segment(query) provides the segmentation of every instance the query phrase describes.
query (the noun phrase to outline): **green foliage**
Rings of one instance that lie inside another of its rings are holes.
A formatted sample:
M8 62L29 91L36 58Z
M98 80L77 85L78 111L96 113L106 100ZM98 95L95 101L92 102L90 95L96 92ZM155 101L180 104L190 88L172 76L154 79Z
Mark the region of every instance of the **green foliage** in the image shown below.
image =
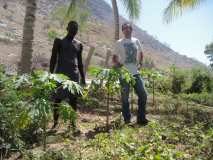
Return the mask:
M72 107L68 106L70 105L66 103L61 103L59 106L60 115L62 115L62 118L66 124L67 121L71 122L70 121L74 123L74 124L76 123L77 115L75 111L74 111Z
M207 45L206 44L205 51L204 52L208 59L209 59L210 63L210 65L212 68L213 70L213 41L211 44Z
M205 0L171 0L168 6L165 10L164 13L164 17L163 17L165 22L168 23L172 21L173 21L173 19L178 17L181 16L182 16L183 12L187 10L188 9L192 9L196 7L198 5L203 1Z
M81 32L87 29L88 29L88 19L90 15L90 13L86 7L85 4L85 2L80 2L82 3L80 6L80 3L74 4L76 5L71 7L71 8L67 6L59 6L52 14L53 19L58 20L62 26L66 26L67 24L70 20L74 20L78 22L80 31ZM54 32L53 34L55 34Z
M191 87L190 90L191 93L201 93L203 90L204 89L203 82L204 77L202 75L198 75L200 76L197 76L193 82Z
M213 84L213 78L210 72L199 69L195 69L192 71L192 75L193 81L191 87L189 88L187 92L192 93L200 93L204 91L211 92L212 92Z
M72 159L109 160L114 159L125 160L129 159L138 160L153 160L164 159L168 160L195 159L211 159L212 153L213 131L211 127L205 128L204 123L188 124L184 123L184 119L179 120L179 119L174 118L169 121L167 119L163 119L159 121L155 121L151 122L145 127L135 127L137 128L127 126L109 133L100 133L96 135L94 139L79 142L80 147L77 144L74 148L59 150L50 150L46 152L38 152L24 155L24 159L43 160L68 159ZM82 151L78 154L78 150ZM74 141L74 143L78 143L78 142Z
M192 126L187 126L183 124L179 123L167 122L167 121L161 125L157 122L151 122L148 126L140 128L124 128L115 132L111 134L98 134L95 139L90 141L90 146L95 147L96 152L98 153L94 159L145 159L154 160L161 159L165 159L169 160L176 159L195 159L203 157L211 157L211 144L205 140L212 138L212 133L211 129L203 130L203 125L199 124Z
M181 70L173 66L172 65L169 72L165 72L147 68L143 68L140 72L145 81L145 85L148 91L151 93L153 92L153 86L156 93L156 94L160 93L161 94L170 95L170 93L181 94L181 97L185 98L190 101L193 101L197 103L212 106L212 99L213 79L212 72L203 69ZM175 103L173 103L169 106L170 102L172 102L174 97L173 97L167 102L168 106L167 104L168 109L175 108L176 105L172 105Z
M119 91L119 77L123 78L132 85L135 83L133 78L125 68L115 69L110 69L94 68L90 69L90 74L95 75L97 79L87 88L83 91L81 87L74 82L68 80L68 76L53 74L43 71L36 71L31 74L9 76L5 74L3 69L0 68L0 141L1 147L0 151L3 158L8 158L8 154L12 151L20 151L24 153L23 159L47 160L64 159L124 159L122 160L131 159L135 160L140 159L148 159L152 160L165 159L169 160L178 159L210 159L212 155L212 141L213 137L212 124L212 112L206 110L205 106L195 108L195 103L188 105L192 101L203 104L208 102L208 105L212 104L212 93L207 93L207 88L199 94L198 93L190 94L169 94L171 89L172 79L168 74L155 70L143 69L141 72L143 77L147 77L146 85L151 88L154 82L157 92L165 94L165 100L160 102L163 106L165 116L167 120L153 121L144 127L134 126L130 128L127 126L123 126L118 130L114 130L109 133L105 133L97 134L95 138L88 141L80 140L79 144L74 146L71 151L67 150L60 150L37 153L32 153L25 150L41 137L44 146L46 143L46 130L52 110L52 104L50 100L50 94L58 87L58 83L63 84L60 87L66 88L73 93L83 94L82 99L89 105L93 105L97 107L93 100L94 96L101 97L99 101L103 101L106 93L113 95ZM66 122L72 122L76 121L76 113L68 104L62 103L59 108L62 119ZM192 75L188 75L192 80L200 75L200 72L194 71ZM172 72L174 76L178 77L180 73L176 70ZM185 89L181 86L181 92ZM75 140L73 144L78 143Z
M48 38L51 42L52 41L57 37L58 37L58 35L56 31L52 30L48 31Z
M24 160L73 160L78 159L74 157L73 153L64 149L62 150L48 150L48 151L35 154L34 154L30 152L24 154L23 157Z
M27 144L29 140L25 139L30 135L33 136L36 131L41 127L43 135L43 140L44 146L46 139L46 129L49 118L52 111L52 105L50 100L50 96L53 91L57 87L57 83L61 83L63 88L68 88L69 91L74 94L82 94L82 89L79 85L72 81L66 79L69 79L62 75L53 74L43 71L35 71L31 74L8 76L2 71L0 74L0 124L0 141L2 145L2 149L7 150L6 153L12 150L20 150ZM63 117L65 120L69 118L71 120L76 118L74 113L68 109L63 105L62 109ZM24 134L24 133L28 133L29 135Z
M89 67L87 72L88 76L96 77L96 76L100 71L101 69L102 71L102 67L94 66L89 66Z
M119 82L119 80L120 78L124 80L132 86L133 86L135 82L134 78L128 71L125 67L120 67L122 68L103 69L99 70L97 73L96 77L101 81L105 81L105 83L103 84L106 89L108 93L113 94L118 92L120 87Z
M135 20L133 19L138 19L140 15L140 12L141 0L121 0L121 3L122 1L124 8L125 6L126 11L128 14L130 19Z
M144 79L145 81L145 85L149 90L153 89L153 87L159 92L165 94L169 92L170 90L170 83L169 78L165 75L166 74L162 72L154 69L144 68L140 71L140 73Z
M167 96L167 97L163 103L163 104L165 111L169 117L169 119L171 115L171 119L174 115L177 115L179 110L180 110L181 106L183 106L183 103L181 97L178 95L173 95L173 97L171 96Z
M50 28L48 31L48 37L49 41L53 41L55 38L59 38L65 36L66 33L64 32L60 32L60 31L53 28Z
M185 81L185 73L178 69L174 66L173 66L169 69L172 71L170 71L172 75L170 76L172 76L172 80L171 89L172 93L177 94L182 92L182 86L184 85Z
M154 62L152 59L148 57L149 58L144 58L143 67L147 68L151 68L150 69L155 67Z
M198 93L186 94L182 94L182 98L183 96L184 98L185 99L196 102L196 103L205 105L209 106L213 106L213 93L201 92L203 93Z
M63 88L64 89L66 89L67 88L70 93L75 94L82 95L83 94L81 86L76 82L67 80L67 81L62 82Z

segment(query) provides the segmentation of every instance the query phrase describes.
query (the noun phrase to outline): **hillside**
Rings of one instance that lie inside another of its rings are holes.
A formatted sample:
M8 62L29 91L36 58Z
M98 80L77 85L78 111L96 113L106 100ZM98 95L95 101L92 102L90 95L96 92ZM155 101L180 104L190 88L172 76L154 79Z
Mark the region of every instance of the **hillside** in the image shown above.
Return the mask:
M7 2L7 7L0 7L0 44L1 48L0 57L1 55L0 63L6 64L9 68L9 70L14 70L19 59L21 50L22 34L22 29L25 11L24 0L15 1L17 0L11 0ZM98 65L103 64L107 47L111 48L113 40L113 30L112 26L113 22L113 18L112 11L110 7L105 1L101 0L88 0L88 7L91 12L90 24L89 29L85 32L81 33L81 36L77 37L84 43L84 58L85 58L89 48L89 46L96 46L96 53L92 60L92 64ZM60 5L69 3L69 0L38 0L38 5L35 30L34 47L33 66L38 67L40 63L48 63L50 56L51 52L52 42L48 38L48 32L51 28L55 28L62 29L57 21L53 21L51 17L51 13L56 7ZM184 68L192 68L193 66L204 65L196 60L181 55L164 45L162 43L155 39L145 31L142 30L136 26L134 26L135 34L142 42L145 53L146 58L150 57L153 61L156 68L168 68L171 64L175 64L179 67ZM0 0L0 6L4 6L4 1ZM121 17L122 21L125 20Z
M147 33L147 32L136 26L134 26L134 35L138 37L142 43L145 51L146 56L151 57L151 58L156 66L156 67L161 68L165 68L171 65L171 64L175 64L179 67L184 68L189 68L200 65L204 65L199 62L191 58L189 58L176 52L170 48L163 44ZM106 25L114 26L113 25L113 16L111 7L105 2L104 1L96 0L89 0L88 6L91 8L92 14L98 21L100 21ZM121 19L121 23L125 21L124 17L120 17Z
M0 64L6 64L6 70L0 65L0 159L15 160L140 160L204 160L212 160L213 152L213 75L206 70L180 71L173 68L168 74L156 69L144 68L140 71L144 78L143 83L147 93L147 99L144 93L142 99L140 93L134 94L133 85L138 86L137 81L123 69L106 69L99 67L94 67L87 72L87 83L83 86L69 80L58 74L51 74L47 71L41 70L22 75L11 75L7 72L15 72L20 57L22 41L22 30L25 12L25 0L0 0ZM84 45L83 58L85 59L91 46L95 47L95 54L92 60L92 65L104 65L107 49L113 46L113 34L111 8L101 0L88 0L88 6L91 10L91 16L85 30L79 32L78 37ZM50 58L52 45L54 38L63 36L65 30L59 22L55 20L51 13L55 8L71 0L37 0L38 4L33 47L33 67L48 69L48 63ZM167 68L174 62L181 67L191 67L203 64L180 55L153 38L145 32L134 26L137 36L142 40L146 57L151 57L158 68ZM129 103L129 109L131 113L131 120L125 122L122 112L124 109L121 101L125 99L120 93L122 89L118 82L121 76L130 83L130 88L129 98L125 98ZM73 101L67 97L60 103L57 94L62 88L77 96L77 111L73 110ZM58 125L54 125L54 112L57 108L59 115ZM141 107L146 118L140 112ZM89 77L93 77L93 82Z

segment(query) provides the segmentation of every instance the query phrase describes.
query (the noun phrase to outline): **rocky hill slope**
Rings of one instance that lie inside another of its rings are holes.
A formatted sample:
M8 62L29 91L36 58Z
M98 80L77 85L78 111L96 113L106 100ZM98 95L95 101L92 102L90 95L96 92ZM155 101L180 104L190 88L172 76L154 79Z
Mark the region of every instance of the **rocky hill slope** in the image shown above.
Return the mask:
M134 35L135 35L139 38L142 43L145 50L145 54L153 60L156 67L164 68L170 66L171 64L175 64L179 67L184 68L190 68L196 66L202 66L203 64L191 58L189 58L176 52L167 46L160 42L150 35L147 32L136 26L134 26ZM102 0L89 0L88 3L89 7L91 8L92 14L97 20L102 22L106 24L107 25L113 26L113 16L111 7L104 1ZM120 17L121 21L121 23L126 20L122 17Z
M10 68L15 69L20 57L21 50L22 34L22 30L24 18L25 10L25 0L10 0L8 1L0 0L0 45L1 49L0 54L0 63L5 64ZM91 45L96 47L95 55L92 60L92 63L100 65L105 61L106 48L111 48L113 43L113 19L112 10L108 4L103 0L88 0L88 7L91 13L90 24L89 30L88 28L86 32L81 33L78 37L84 44L84 58L86 57L88 50ZM35 67L42 62L48 63L51 53L52 41L48 39L48 33L51 28L57 28L62 30L58 22L51 19L51 13L57 6L69 3L69 0L37 0L38 4L36 19L35 32L35 36L33 50L34 48L33 62ZM146 32L134 25L134 33L141 41L143 45L145 53L145 58L151 58L154 63L155 67L160 68L168 68L171 64L175 64L179 67L184 68L191 68L195 66L201 65L202 67L203 64L195 60L186 57L181 55L159 42ZM121 17L121 22L125 20Z

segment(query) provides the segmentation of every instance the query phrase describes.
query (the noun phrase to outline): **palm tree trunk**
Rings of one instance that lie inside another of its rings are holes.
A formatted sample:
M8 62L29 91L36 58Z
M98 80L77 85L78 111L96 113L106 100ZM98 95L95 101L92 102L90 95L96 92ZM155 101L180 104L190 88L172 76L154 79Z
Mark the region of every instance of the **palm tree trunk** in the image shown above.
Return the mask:
M118 10L117 1L115 0L111 0L112 4L113 11L114 15L114 23L115 27L114 25L115 29L114 27L115 31L114 36L115 41L119 39L119 14Z
M32 59L33 47L34 31L34 27L36 15L36 0L27 0L26 3L26 8L24 21L23 32L23 39L22 46L21 59L19 63L19 73L29 73L31 70L32 61L30 60Z

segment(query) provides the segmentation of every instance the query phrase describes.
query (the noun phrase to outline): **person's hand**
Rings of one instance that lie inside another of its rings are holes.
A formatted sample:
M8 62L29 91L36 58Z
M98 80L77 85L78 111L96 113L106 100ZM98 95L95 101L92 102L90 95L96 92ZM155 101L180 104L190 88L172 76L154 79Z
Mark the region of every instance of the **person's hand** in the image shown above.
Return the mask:
M112 64L114 68L118 68L122 66L120 62L119 63L119 59L117 55L113 55L112 60Z
M86 80L85 79L81 79L80 84L81 86L85 87L86 85Z
M124 65L120 63L116 63L118 64L114 64L113 67L113 68L117 69L115 68L120 68Z
M138 70L141 70L143 66L143 62L141 62L143 61L139 62L137 68L138 66Z

